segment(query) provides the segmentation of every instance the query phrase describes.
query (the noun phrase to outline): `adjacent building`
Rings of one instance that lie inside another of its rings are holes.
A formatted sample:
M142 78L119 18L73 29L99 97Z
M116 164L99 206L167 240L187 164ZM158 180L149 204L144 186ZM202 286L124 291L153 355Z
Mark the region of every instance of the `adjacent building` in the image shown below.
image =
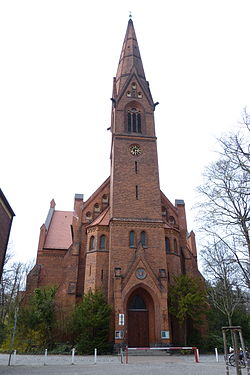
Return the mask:
M6 254L9 238L11 228L12 224L13 218L15 215L11 207L1 189L0 190L0 280L1 280L3 269Z

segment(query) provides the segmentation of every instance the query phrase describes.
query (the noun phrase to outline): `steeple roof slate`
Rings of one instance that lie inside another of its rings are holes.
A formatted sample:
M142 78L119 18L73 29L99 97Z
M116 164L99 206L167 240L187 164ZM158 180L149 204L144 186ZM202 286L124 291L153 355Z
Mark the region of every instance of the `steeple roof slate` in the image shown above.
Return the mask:
M115 80L116 90L117 97L119 96L124 86L132 74L136 71L136 74L140 80L143 87L150 92L146 78L141 58L138 44L134 27L132 20L133 19L129 19L125 37L121 53L116 76Z

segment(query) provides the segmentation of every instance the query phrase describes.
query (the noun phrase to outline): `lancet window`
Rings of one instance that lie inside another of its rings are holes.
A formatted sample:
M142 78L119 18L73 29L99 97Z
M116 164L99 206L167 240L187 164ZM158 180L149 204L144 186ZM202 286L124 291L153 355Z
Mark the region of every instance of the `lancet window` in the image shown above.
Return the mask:
M174 252L177 253L178 253L178 246L177 241L178 240L174 239Z
M105 235L101 235L100 240L100 249L106 249L106 236Z
M131 247L135 247L135 235L134 231L130 231L129 236L129 246Z
M141 242L142 246L146 246L146 235L145 231L142 231L141 234Z
M128 132L139 133L141 133L141 115L140 111L135 108L131 108L133 109L129 109L127 114L128 116Z
M93 250L95 247L95 237L93 236L91 236L90 241L90 247L89 245L90 250Z
M167 236L165 239L165 248L167 253L170 253L170 240Z

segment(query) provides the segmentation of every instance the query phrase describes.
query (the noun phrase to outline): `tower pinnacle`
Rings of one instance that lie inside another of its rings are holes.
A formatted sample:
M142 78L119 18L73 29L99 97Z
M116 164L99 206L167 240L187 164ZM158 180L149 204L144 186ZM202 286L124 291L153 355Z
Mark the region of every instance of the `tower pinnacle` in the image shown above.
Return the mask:
M115 80L116 92L117 98L121 94L126 83L130 80L132 75L135 74L145 92L151 98L150 92L144 71L141 57L136 35L132 19L132 15L130 14L127 28L120 57L116 76Z

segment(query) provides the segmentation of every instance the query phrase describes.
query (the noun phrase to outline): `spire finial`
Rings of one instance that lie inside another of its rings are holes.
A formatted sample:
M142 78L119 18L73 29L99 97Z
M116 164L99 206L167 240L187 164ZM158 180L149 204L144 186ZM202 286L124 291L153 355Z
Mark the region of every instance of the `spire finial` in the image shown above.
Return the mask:
M132 13L133 12L129 11L129 19L132 19Z

